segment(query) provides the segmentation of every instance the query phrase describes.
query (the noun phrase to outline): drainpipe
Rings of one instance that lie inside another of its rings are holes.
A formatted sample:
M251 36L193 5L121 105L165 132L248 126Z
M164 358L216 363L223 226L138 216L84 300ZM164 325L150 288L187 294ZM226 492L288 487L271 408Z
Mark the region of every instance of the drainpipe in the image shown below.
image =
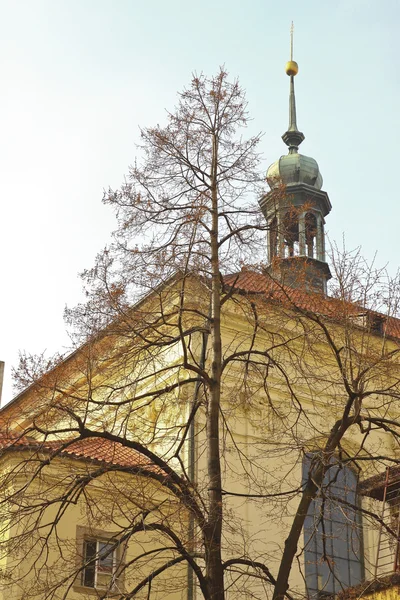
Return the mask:
M190 481L194 486L195 480L195 416L190 424L188 439L189 443L188 452L188 476ZM194 600L194 574L190 565L188 563L187 578L187 600ZM202 339L201 353L200 357L199 366L203 370L205 365L207 347L209 332L202 332ZM195 528L193 515L189 512L188 540L190 545L194 537ZM197 402L201 384L201 381L196 381L195 387L190 407L189 415Z
M5 365L4 361L0 361L0 405L1 407L2 390L3 386L4 374L4 369Z

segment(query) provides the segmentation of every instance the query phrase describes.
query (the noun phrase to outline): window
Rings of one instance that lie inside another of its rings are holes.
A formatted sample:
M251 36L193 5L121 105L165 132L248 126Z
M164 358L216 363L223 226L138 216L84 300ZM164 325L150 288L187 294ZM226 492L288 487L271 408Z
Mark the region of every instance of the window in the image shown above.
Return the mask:
M310 599L322 598L329 594L337 593L347 587L359 584L363 580L362 537L360 515L354 508L357 504L356 489L357 477L351 468L333 462L325 477L321 492L313 502L306 518L304 527L305 545L305 570L306 582ZM308 479L313 454L306 456L303 465L303 481ZM351 507L340 501L348 502Z
M315 241L317 233L317 221L315 215L312 213L307 213L305 216L305 235L307 251L307 256L310 258L315 258Z
M370 311L368 311L366 315L366 324L369 330L374 333L381 335L384 333L384 326L386 319L385 315Z
M95 540L84 540L84 567L82 575L82 585L86 587L106 589L113 589L115 586L115 581L117 564L117 560L115 543L110 543L105 541Z
M292 257L299 254L299 225L298 214L295 208L293 207L283 216L283 227L285 250L285 256Z

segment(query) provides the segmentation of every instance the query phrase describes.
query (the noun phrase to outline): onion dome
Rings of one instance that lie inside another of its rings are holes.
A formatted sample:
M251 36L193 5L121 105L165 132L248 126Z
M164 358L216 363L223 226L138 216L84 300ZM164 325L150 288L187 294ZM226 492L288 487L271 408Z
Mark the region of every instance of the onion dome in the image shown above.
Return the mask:
M267 169L267 182L271 188L279 187L282 183L288 186L295 184L302 183L313 187L318 190L322 189L323 180L317 163L313 158L297 153L291 153L282 156Z

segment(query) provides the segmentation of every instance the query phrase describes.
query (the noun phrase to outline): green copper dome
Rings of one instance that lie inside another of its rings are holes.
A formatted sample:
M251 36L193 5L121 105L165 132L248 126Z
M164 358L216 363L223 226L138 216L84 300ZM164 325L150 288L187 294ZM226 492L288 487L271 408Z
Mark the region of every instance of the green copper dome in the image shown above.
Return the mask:
M275 188L282 184L289 186L295 184L303 183L313 187L318 190L322 189L323 180L317 163L313 158L305 156L295 152L282 156L267 169L267 182L271 188Z

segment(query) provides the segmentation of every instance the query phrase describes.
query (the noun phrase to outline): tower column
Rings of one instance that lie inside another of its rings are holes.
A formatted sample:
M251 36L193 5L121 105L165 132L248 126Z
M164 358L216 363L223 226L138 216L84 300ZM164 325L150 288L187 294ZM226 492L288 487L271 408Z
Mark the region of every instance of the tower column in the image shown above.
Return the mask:
M278 225L278 256L281 258L285 258L285 248L284 237L283 228L282 217L282 213L280 212L277 217Z
M323 221L322 216L318 213L317 220L316 245L316 258L321 261L325 261L324 252L324 247L323 240L324 236L323 225Z

